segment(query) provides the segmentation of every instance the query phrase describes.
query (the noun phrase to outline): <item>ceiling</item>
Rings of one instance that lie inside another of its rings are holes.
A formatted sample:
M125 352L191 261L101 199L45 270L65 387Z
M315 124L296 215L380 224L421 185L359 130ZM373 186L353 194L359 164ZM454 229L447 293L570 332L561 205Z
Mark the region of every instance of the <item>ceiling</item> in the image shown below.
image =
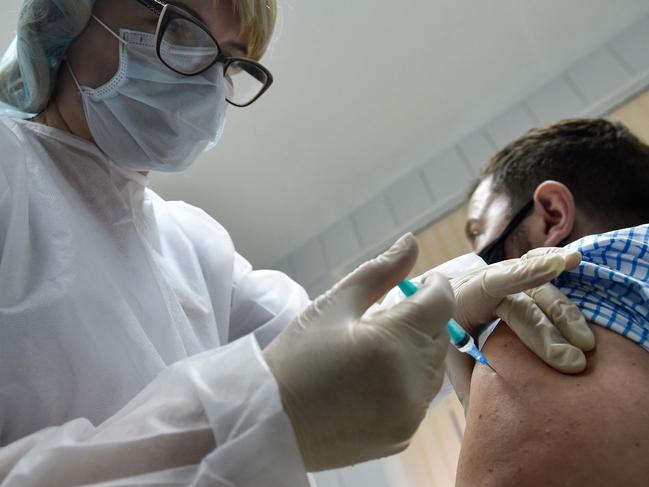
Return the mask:
M230 109L225 134L219 146L206 154L184 174L153 176L152 185L164 198L184 200L203 208L230 231L239 250L257 266L271 265L359 206L403 174L505 109L570 66L574 61L617 34L649 10L647 0L398 0L330 0L325 2L281 0L281 27L271 51L264 61L275 75L276 83L264 97L247 109ZM0 40L8 44L19 0L3 0L3 10L12 14L2 16Z

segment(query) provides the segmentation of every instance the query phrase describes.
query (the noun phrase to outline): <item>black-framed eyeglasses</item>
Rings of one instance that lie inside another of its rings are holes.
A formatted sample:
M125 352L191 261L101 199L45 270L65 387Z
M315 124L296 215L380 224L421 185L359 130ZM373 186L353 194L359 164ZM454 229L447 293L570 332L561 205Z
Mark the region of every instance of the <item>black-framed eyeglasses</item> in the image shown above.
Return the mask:
M505 244L507 239L528 215L534 205L534 201L532 200L521 208L514 216L503 232L493 241L478 254L485 262L489 265L506 260L506 253Z
M159 0L136 0L159 17L156 33L156 52L162 63L175 72L188 76L201 74L219 62L223 64L224 76L228 85L227 102L240 108L249 106L268 90L273 82L272 74L262 65L251 59L225 56L218 43L204 23L183 9Z

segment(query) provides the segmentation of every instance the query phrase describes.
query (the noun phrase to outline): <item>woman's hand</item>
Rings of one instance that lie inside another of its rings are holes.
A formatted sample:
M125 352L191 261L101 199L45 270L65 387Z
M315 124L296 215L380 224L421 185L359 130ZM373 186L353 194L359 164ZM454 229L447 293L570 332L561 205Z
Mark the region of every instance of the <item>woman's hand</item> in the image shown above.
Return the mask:
M437 273L428 276L416 295L393 307L366 316L365 310L405 277L415 264L418 246L412 236L407 236L386 253L362 266L320 297L299 317L290 324L264 352L264 356L277 381L285 410L292 423L304 462L309 472L350 465L400 452L406 448L441 385L449 340L446 325L454 310L455 300L447 278Z

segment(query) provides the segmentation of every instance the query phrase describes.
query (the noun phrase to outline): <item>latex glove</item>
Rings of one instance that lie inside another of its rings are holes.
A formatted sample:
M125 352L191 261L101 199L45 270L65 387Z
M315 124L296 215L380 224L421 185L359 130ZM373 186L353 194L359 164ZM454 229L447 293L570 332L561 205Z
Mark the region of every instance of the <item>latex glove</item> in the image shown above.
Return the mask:
M499 317L504 320L524 344L549 365L563 373L580 373L586 368L586 358L584 352L592 350L595 345L595 338L578 308L556 288L548 283L566 270L576 267L582 259L578 252L555 248L539 248L531 251L519 259L513 259L492 265L451 281L456 295L457 305L455 318L469 333L473 333L481 325Z
M418 253L417 244L412 235L406 235L384 254L362 266L320 297L264 351L264 356L277 380L284 407L292 423L305 465L310 472L350 465L397 453L406 448L441 385L444 373L444 362L449 340L445 325L454 311L454 296L448 280L440 274L429 275L416 295L392 308L363 317L364 311L404 278L413 267Z

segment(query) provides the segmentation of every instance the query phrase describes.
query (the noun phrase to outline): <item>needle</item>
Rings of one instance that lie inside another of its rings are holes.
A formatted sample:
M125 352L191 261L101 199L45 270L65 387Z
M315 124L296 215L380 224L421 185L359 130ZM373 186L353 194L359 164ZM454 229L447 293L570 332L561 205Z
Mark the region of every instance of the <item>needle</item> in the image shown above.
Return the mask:
M458 323L451 319L447 325L451 340L451 342L460 352L468 354L478 362L489 367L494 373L499 374L491 365L488 359L481 353L474 340ZM418 289L414 283L407 279L398 284L401 291L408 297L414 295Z

